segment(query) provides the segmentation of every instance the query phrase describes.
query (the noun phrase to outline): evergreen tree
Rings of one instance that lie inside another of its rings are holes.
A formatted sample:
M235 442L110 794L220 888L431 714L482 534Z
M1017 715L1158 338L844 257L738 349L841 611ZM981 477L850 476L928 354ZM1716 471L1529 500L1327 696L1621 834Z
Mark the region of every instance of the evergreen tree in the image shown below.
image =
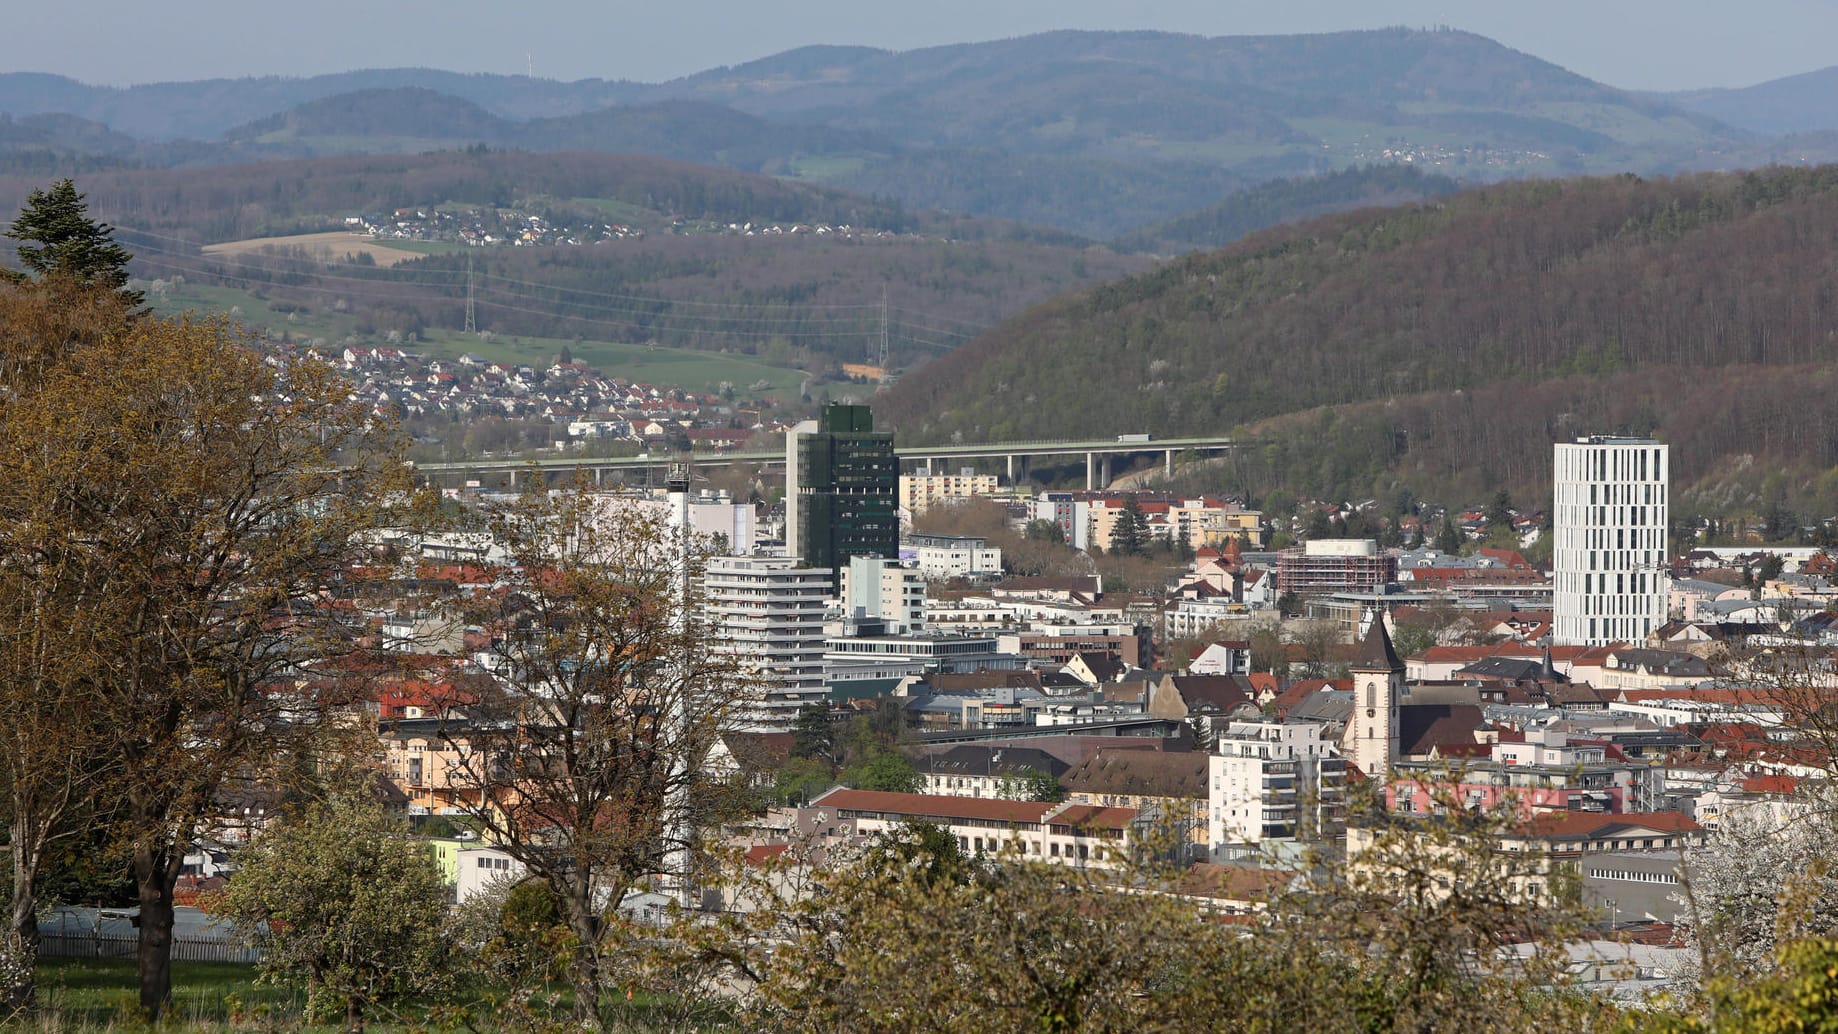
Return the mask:
M1111 554L1129 556L1139 555L1144 552L1148 530L1146 515L1142 511L1136 495L1131 494L1126 499L1111 536Z
M1334 529L1327 512L1316 505L1311 508L1309 519L1304 532L1304 538L1311 541L1334 537Z
M1455 525L1449 511L1444 511L1441 526L1437 534L1434 545L1437 550L1452 555L1460 554L1463 541L1461 533Z
M1506 489L1500 488L1496 493L1486 512L1487 526L1487 535L1490 541L1498 545L1509 546L1515 544L1517 540L1514 530L1514 515L1510 495Z
M113 240L114 227L90 219L84 196L75 189L73 180L66 178L52 185L48 190L34 190L26 205L8 229L6 235L20 242L16 250L26 272L37 277L65 279L86 287L100 287L119 292L137 306L144 300L140 292L125 291L128 278L126 267L133 255ZM24 279L24 275L12 272L10 279Z
M830 718L829 707L821 703L805 704L799 711L793 730L794 742L790 753L794 757L822 761L828 764L834 764L836 753L836 729Z

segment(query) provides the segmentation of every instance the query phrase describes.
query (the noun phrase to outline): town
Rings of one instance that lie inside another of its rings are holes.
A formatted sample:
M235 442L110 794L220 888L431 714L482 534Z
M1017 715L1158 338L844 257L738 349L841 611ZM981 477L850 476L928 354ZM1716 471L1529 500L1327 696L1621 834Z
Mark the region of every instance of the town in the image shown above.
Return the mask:
M1080 28L895 50L832 17L798 49L757 58L784 10L741 23L646 31L649 7L540 20L414 19L381 5L335 33L420 62L454 24L522 57L516 76L406 68L102 87L0 68L0 233L0 885L0 1029L59 1031L1255 1032L1718 1034L1838 1030L1838 428L1832 417L1838 171L1828 69L1737 90L1618 87L1447 25L1246 36ZM537 78L564 34L594 49L577 80ZM720 65L639 80L645 57L673 46ZM1729 32L1710 10L1641 26ZM1802 11L1768 34L1827 38ZM1552 16L1566 37L1614 39L1593 23ZM210 40L217 20L183 9L185 35ZM310 11L286 42L320 46Z
M1548 571L1491 542L1485 510L1449 516L1454 548L1348 538L1265 516L1233 499L1112 490L1027 492L992 474L903 472L869 407L837 404L782 432L786 483L770 505L691 488L694 471L679 461L660 488L466 487L441 490L450 504L491 516L534 505L546 520L588 520L562 553L544 553L514 531L374 529L371 541L401 561L392 580L371 553L337 580L338 621L366 651L296 668L287 681L337 703L338 724L366 735L379 799L421 833L460 909L555 872L552 853L576 834L520 824L514 809L542 805L545 790L481 765L531 748L502 738L586 691L498 605L474 606L509 591L528 615L577 605L566 595L545 600L538 565L610 549L641 549L613 563L653 570L699 646L680 645L729 680L726 697L701 686L661 708L711 708L680 720L710 737L683 784L729 786L741 802L695 836L706 859L731 849L753 875L676 855L605 902L632 923L665 928L674 916L770 915L804 906L784 866L851 866L885 838L923 827L975 864L1039 863L1121 875L1151 863L1175 874L1168 893L1209 915L1254 922L1323 877L1322 865L1377 866L1398 821L1485 812L1483 856L1508 858L1501 892L1527 915L1567 894L1583 919L1563 959L1573 986L1626 1001L1662 987L1692 951L1688 873L1721 850L1718 831L1790 828L1830 775L1816 745L1833 681L1822 662L1782 669L1783 658L1822 657L1838 643L1830 612L1838 557L1812 546L1706 548L1667 554L1668 447L1653 440L1604 437L1557 443L1551 531L1532 517L1505 520L1510 542L1554 536ZM1009 530L1071 554L1156 551L1174 563L1166 584L1107 592L1103 576L1012 577L987 537L920 531L931 518L975 507L1001 513ZM203 817L176 884L178 900L207 904L238 884L239 860L283 814L279 789L254 780ZM90 950L129 936L122 921L62 912L40 936L46 954ZM253 958L229 923L203 918L181 933L179 944ZM1437 834L1404 828L1403 852L1420 860ZM664 841L685 817L657 799Z

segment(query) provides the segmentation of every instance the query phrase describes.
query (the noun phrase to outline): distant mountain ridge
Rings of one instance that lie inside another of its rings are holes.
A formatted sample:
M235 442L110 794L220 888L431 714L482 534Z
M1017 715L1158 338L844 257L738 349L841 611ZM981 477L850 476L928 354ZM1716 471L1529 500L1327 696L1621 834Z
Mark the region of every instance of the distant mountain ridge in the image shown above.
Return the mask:
M139 139L140 148L70 156L144 165L207 164L344 153L405 153L483 145L539 151L587 149L644 153L822 182L896 199L907 205L1026 220L1104 239L1218 203L1228 194L1260 182L1378 163L1409 163L1464 181L1630 169L1646 172L1746 164L1777 157L1748 134L1657 97L1614 89L1469 32L1387 29L1297 36L1196 36L1151 32L1061 32L902 51L830 46L807 47L655 84L588 79L572 83L416 69L386 69L298 79L264 78L102 89L44 75L0 75L0 110L19 117L61 110ZM1838 157L1838 140L1796 140L1796 155Z
M156 83L126 87L91 86L66 77L39 73L0 73L0 111L20 115L67 113L91 119L143 140L214 140L233 128L295 107L342 94L413 87L435 91L470 101L505 119L523 119L573 114L638 98L641 85L593 79L567 83L517 76L457 73L432 69L400 68L363 70L299 78L274 76Z
M1685 91L1656 95L1669 102L1752 132L1780 135L1838 130L1838 65L1741 88Z

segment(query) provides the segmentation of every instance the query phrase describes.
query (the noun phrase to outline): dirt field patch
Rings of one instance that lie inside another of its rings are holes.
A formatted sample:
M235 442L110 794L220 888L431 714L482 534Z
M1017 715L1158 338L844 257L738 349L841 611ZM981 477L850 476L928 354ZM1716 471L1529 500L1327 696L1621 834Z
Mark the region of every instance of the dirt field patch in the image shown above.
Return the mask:
M387 247L376 243L366 235L344 231L334 231L290 236L257 238L207 245L202 250L206 256L234 258L259 253L268 248L283 250L299 249L316 259L329 262L354 259L357 255L368 254L378 266L390 266L421 257L413 252Z

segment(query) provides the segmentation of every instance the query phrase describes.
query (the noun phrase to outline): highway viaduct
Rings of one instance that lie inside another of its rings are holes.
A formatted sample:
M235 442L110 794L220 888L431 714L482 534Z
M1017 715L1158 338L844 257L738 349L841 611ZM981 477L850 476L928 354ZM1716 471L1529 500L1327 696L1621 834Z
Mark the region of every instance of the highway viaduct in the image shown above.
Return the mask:
M1091 491L1109 486L1113 457L1162 453L1166 472L1173 473L1174 458L1179 452L1218 453L1238 447L1240 443L1229 437L1191 437L1143 439L1127 435L1128 440L1112 439L968 443L896 447L895 452L904 470L913 465L926 471L954 461L1004 459L1010 484L1014 484L1018 469L1024 474L1030 459L1085 456L1087 488ZM502 478L514 487L521 477L533 474L548 476L586 472L600 485L609 473L659 470L674 462L688 462L696 466L717 466L739 463L782 467L786 458L783 450L689 454L660 454L610 458L564 457L537 459L499 458L450 462L416 463L415 474L422 481L443 483L450 479Z

